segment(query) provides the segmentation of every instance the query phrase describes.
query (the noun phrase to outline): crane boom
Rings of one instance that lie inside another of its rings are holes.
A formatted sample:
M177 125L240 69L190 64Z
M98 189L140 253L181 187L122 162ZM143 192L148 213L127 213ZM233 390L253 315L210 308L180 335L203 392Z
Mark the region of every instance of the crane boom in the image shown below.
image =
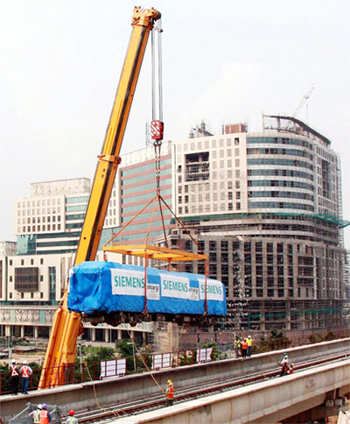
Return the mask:
M101 153L98 157L98 161L84 222L74 261L74 265L95 259L101 236L104 221L118 166L120 162L119 154L142 62L149 35L155 21L161 17L160 12L154 9L143 9L135 6L132 21L132 31L115 98ZM79 313L69 312L67 305L68 291L66 291L55 314L39 384L39 389L58 386L65 383L67 366L74 363L76 354L76 341L82 325Z

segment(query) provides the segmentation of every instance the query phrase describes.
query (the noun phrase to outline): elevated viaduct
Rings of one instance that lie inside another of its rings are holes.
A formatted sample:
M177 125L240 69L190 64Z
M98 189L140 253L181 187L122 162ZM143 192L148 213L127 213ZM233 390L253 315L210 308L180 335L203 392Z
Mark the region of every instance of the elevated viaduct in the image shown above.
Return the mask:
M132 422L181 423L269 423L279 422L307 410L337 401L350 391L350 359L344 358L350 351L350 338L310 345L288 349L290 360L297 363L310 359L317 361L324 355L337 356L343 355L342 359L326 365L321 365L286 377L267 379L264 382L227 391L193 401L180 403L170 407L147 413L142 416L118 420L118 423ZM64 411L73 408L77 410L96 409L100 407L144 397L152 398L160 395L159 386L165 387L168 378L173 379L176 390L190 386L194 387L208 381L219 378L247 376L254 373L266 373L277 366L282 350L256 355L246 360L229 359L207 363L167 369L122 377L64 386L32 392L28 395L8 395L0 397L0 415L6 422L24 408L27 402L55 404L61 406Z

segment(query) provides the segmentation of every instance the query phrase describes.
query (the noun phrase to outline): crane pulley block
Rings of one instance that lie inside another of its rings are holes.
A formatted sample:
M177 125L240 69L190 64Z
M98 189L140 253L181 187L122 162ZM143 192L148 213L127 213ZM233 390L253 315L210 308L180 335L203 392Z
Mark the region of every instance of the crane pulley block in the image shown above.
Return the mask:
M159 140L163 140L164 128L164 124L162 121L158 120L152 120L151 123L151 129L152 139L157 141Z

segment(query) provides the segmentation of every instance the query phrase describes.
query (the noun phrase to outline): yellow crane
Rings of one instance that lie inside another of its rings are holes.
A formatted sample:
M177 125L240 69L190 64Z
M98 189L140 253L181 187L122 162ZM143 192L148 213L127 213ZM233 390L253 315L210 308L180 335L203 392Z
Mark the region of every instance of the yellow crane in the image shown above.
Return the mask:
M102 150L99 156L89 201L81 234L74 261L74 266L86 261L91 261L95 259L99 243L107 209L117 170L120 161L119 154L133 98L149 35L155 23L161 16L160 12L154 9L143 9L135 6L132 19L132 31L115 98ZM76 341L82 326L80 313L69 312L67 305L68 291L66 291L54 316L51 332L39 384L39 389L53 387L64 384L67 370L74 363L76 355Z

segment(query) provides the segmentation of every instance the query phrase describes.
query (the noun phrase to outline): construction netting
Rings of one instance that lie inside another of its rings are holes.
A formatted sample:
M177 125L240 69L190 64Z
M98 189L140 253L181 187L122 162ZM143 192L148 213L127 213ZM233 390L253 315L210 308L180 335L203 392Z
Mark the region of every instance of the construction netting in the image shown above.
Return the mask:
M344 228L350 225L350 221L344 220L335 216L323 214L304 214L288 212L269 212L265 213L248 213L230 214L226 214L220 215L220 219L241 219L261 217L263 218L283 216L284 217L297 217L301 219L310 219L319 220L330 223L336 225L340 228ZM188 221L192 221L213 219L217 219L219 217L216 215L203 215L199 216L184 217L181 219L185 222ZM172 220L171 223L174 224L176 220Z

